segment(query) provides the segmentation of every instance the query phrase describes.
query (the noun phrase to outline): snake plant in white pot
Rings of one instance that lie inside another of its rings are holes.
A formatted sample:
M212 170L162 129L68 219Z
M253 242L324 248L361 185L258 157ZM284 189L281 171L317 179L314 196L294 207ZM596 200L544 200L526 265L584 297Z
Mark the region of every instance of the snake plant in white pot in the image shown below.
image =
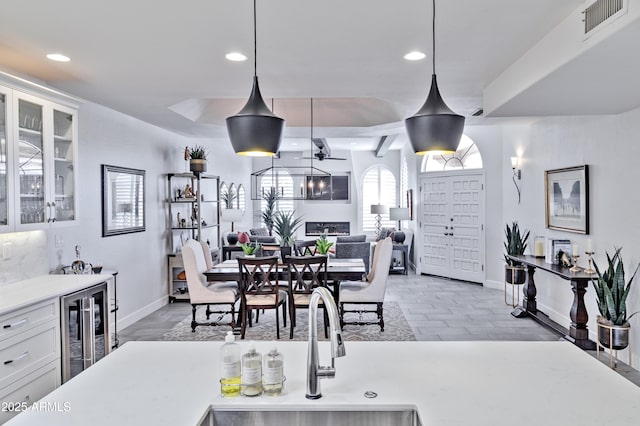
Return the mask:
M527 247L527 241L530 233L527 229L522 235L517 221L513 221L511 225L507 224L505 230L506 242L503 243L506 250L505 261L507 264L505 267L505 279L508 283L515 284L522 284L525 282L526 278L525 270L521 263L510 258L507 255L515 256L524 254Z
M594 266L598 279L591 279L595 290L600 314L597 319L599 341L604 347L616 350L623 349L628 346L630 325L628 320L638 312L627 314L626 301L634 278L640 265L637 265L629 281L625 281L624 265L620 253L622 248L616 248L612 257L607 253L607 270L601 271L594 260Z

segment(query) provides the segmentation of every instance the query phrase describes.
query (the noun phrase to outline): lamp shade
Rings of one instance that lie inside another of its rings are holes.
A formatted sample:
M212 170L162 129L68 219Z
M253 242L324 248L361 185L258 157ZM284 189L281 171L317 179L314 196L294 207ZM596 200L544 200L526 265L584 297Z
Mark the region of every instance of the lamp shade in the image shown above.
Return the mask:
M425 155L431 153L452 153L456 151L463 133L465 118L453 112L445 103L439 91L435 74L433 74L430 92L424 104L418 112L405 120L405 125L410 141L415 153L419 155Z
M221 211L221 216L223 221L228 222L237 222L241 220L244 214L243 210L237 209L225 209Z
M395 207L389 209L389 216L390 220L402 221L403 220L408 220L410 219L409 208L405 208Z
M390 211L389 210L388 206L380 204L372 204L371 207L370 213L373 214L386 214Z
M226 122L229 138L236 154L250 156L274 156L279 148L284 127L284 120L274 115L265 103L261 95L258 83L258 77L254 76L251 94L245 106L235 115L227 118Z

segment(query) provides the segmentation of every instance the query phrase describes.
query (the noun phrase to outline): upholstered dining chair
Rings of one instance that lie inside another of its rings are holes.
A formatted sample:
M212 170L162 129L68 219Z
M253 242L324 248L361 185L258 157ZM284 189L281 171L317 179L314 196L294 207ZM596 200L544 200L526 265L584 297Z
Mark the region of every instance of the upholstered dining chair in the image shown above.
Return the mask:
M384 329L383 306L392 253L392 239L388 237L376 243L376 248L374 254L374 264L372 268L372 274L367 277L369 281L345 281L340 283L339 294L339 313L341 328L346 324L362 325L373 324L378 324L382 332ZM358 321L349 321L345 320L345 313L377 313L377 321L363 321L361 317ZM355 305L360 306L364 305L365 307L348 310L344 305ZM367 309L365 305L375 305L375 310Z
M320 256L288 256L284 259L288 269L289 297L290 329L290 339L293 339L294 328L296 325L296 309L301 308L308 308L312 292L316 287L327 287L327 255ZM328 337L328 333L327 322L328 318L325 309L324 321L325 333L325 337Z
M240 257L238 259L240 282L242 322L241 333L241 339L244 339L247 324L250 320L250 313L252 309L260 310L273 309L275 312L276 324L276 335L278 340L280 337L278 307L282 306L283 325L286 326L286 305L288 296L286 290L280 288L278 274L278 256L252 258Z
M209 249L194 239L189 239L182 248L182 255L190 301L192 308L192 320L191 324L192 332L195 332L196 326L230 325L233 329L235 326L235 305L239 298L237 283L231 282L213 283L207 286L208 283L203 273L210 267L211 261L207 262L205 252L210 255ZM220 316L217 321L202 323L196 322L196 307L206 305L206 318L209 319L211 314L216 313ZM231 314L231 319L230 323L220 323L221 319L227 314ZM218 305L218 310L211 310L211 305ZM226 305L230 306L227 308L222 308Z
M316 254L316 240L298 240L294 242L294 251L296 256L308 256L306 255L312 256Z

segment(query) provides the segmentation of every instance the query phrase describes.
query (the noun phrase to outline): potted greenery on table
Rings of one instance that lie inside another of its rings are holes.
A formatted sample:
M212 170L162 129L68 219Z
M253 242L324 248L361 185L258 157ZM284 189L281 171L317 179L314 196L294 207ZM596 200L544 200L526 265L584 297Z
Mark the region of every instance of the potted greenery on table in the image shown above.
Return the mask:
M256 242L252 243L248 243L244 243L240 245L246 257L255 257L256 253L257 253L261 246L260 244Z
M628 346L630 325L628 321L635 313L627 315L626 301L632 282L640 266L636 266L632 276L626 283L624 265L620 253L622 248L616 248L612 258L607 252L607 269L601 272L594 259L594 266L598 280L592 279L592 283L595 289L600 314L597 318L598 333L600 344L605 347L616 350L624 349Z
M505 269L505 279L508 283L515 284L524 284L526 279L525 269L521 263L510 258L506 255L516 256L519 255L524 255L527 245L527 241L530 233L527 229L522 235L517 221L513 221L511 225L507 224L505 230L506 242L503 243L507 254L504 256L506 264Z
M198 145L188 149L189 153L190 165L190 170L194 173L206 172L206 151L204 147Z
M295 217L295 211L286 211L288 212L278 211L273 218L273 225L274 231L280 239L280 248L282 259L284 260L286 255L291 255L291 247L293 243L293 238L296 231L302 224L302 217Z
M322 234L316 241L316 252L322 255L326 255L333 244L333 242L329 241L326 237L326 235Z

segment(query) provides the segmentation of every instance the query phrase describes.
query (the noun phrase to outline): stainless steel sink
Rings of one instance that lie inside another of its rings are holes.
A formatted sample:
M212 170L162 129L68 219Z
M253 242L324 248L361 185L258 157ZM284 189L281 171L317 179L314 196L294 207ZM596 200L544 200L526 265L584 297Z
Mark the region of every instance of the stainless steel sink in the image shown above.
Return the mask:
M218 409L212 408L198 425L201 426L253 426L257 425L266 426L367 426L421 426L416 410L412 409L369 410L329 411L325 410L315 411L299 410L301 411L242 410Z

